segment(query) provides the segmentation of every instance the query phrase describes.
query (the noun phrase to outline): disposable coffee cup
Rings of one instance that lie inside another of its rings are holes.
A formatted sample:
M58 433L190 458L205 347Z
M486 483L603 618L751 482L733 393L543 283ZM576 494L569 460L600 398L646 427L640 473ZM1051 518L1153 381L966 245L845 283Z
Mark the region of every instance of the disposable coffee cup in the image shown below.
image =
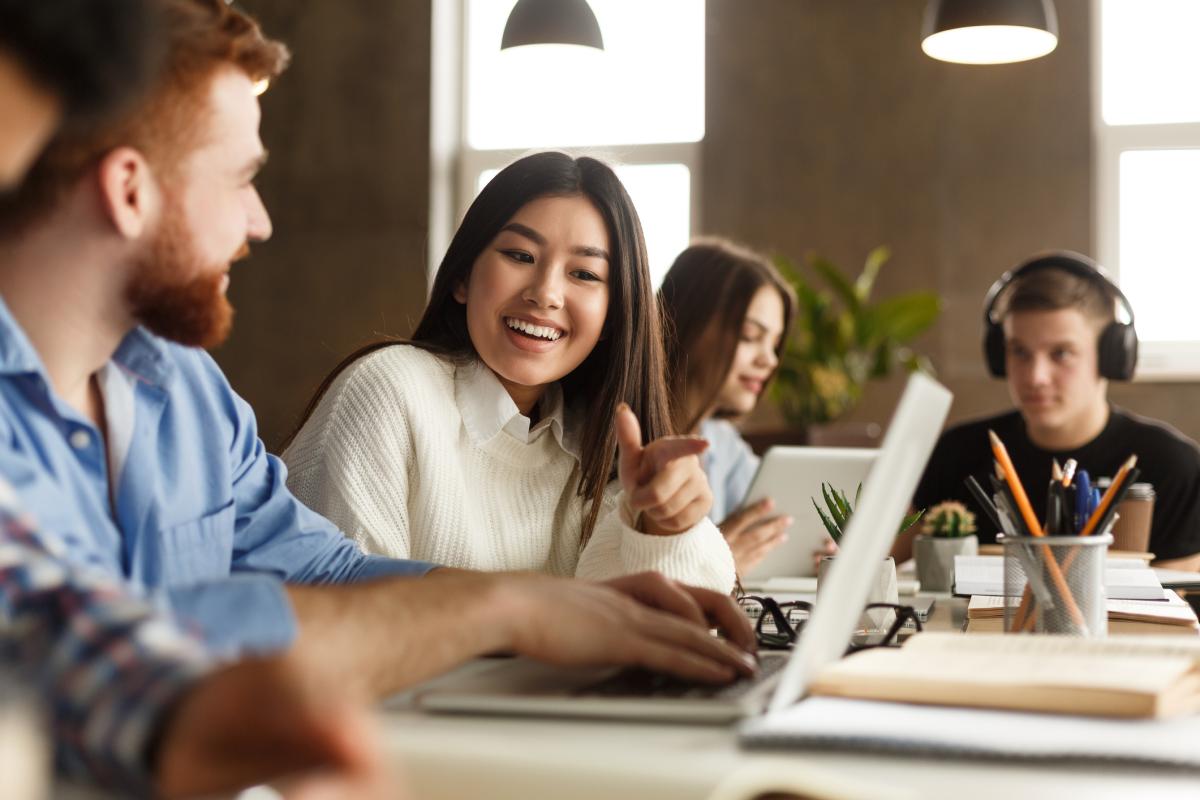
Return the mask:
M1114 542L1112 549L1140 553L1148 552L1155 498L1155 493L1152 483L1136 483L1131 485L1123 500L1117 507L1117 518L1112 529Z

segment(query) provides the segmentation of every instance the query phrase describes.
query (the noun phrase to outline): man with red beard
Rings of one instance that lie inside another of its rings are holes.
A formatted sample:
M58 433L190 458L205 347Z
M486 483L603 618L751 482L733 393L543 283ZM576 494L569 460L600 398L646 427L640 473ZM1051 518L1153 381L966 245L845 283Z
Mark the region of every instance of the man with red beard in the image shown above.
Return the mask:
M753 634L730 599L647 575L622 578L605 585L533 575L496 575L437 570L432 565L364 555L336 529L287 493L283 468L258 440L253 414L202 349L224 339L233 315L225 295L232 263L250 242L268 239L272 225L252 182L267 157L258 136L257 86L280 75L288 55L281 44L265 39L254 22L220 0L159 0L166 12L167 75L136 108L111 124L60 134L34 168L21 191L0 206L0 474L11 482L44 527L61 534L75 561L117 577L193 625L212 650L233 655L288 651L318 675L336 675L344 686L379 696L486 652L508 650L560 664L635 664L716 683L752 671ZM707 635L710 621L729 630L736 646Z

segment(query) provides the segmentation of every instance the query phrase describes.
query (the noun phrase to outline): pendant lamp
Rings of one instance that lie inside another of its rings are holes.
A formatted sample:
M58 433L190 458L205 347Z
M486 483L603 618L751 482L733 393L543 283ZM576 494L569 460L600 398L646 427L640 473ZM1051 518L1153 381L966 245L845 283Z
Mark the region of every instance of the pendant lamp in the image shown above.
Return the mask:
M1038 58L1055 50L1058 38L1057 16L1052 0L929 0L925 12L922 34L922 50L931 57L943 61L971 64L992 64L1018 62Z
M511 11L502 36L501 49L538 44L559 44L584 46L604 50L604 45L599 25L594 13L586 0L519 0Z

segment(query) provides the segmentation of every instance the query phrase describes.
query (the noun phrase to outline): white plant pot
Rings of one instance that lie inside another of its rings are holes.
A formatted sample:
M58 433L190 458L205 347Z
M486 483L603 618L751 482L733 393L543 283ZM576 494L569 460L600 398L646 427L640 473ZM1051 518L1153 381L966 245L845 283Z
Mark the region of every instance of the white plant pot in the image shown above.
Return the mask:
M917 576L922 591L948 593L952 591L954 580L954 560L957 555L978 555L978 538L974 535L953 538L937 537L921 534L916 537L914 543L914 555L916 560Z
M867 599L867 604L878 603L898 604L899 600L895 560L889 555L879 563ZM894 612L889 609L873 609L864 613L869 628L876 631L886 629L894 619ZM818 564L817 587L817 602L819 607L826 575L833 562L834 556L823 556Z

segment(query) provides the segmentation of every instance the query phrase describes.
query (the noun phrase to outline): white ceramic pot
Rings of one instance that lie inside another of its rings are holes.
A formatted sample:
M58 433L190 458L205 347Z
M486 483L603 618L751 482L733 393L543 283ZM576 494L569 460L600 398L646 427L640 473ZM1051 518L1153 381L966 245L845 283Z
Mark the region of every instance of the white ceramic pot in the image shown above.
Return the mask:
M878 603L898 604L899 600L895 560L889 555L878 565L867 599L867 604ZM875 630L884 630L889 626L894 618L894 612L887 609L873 609L865 613L868 628ZM834 560L835 556L823 556L818 566L817 603L820 604L825 577Z

